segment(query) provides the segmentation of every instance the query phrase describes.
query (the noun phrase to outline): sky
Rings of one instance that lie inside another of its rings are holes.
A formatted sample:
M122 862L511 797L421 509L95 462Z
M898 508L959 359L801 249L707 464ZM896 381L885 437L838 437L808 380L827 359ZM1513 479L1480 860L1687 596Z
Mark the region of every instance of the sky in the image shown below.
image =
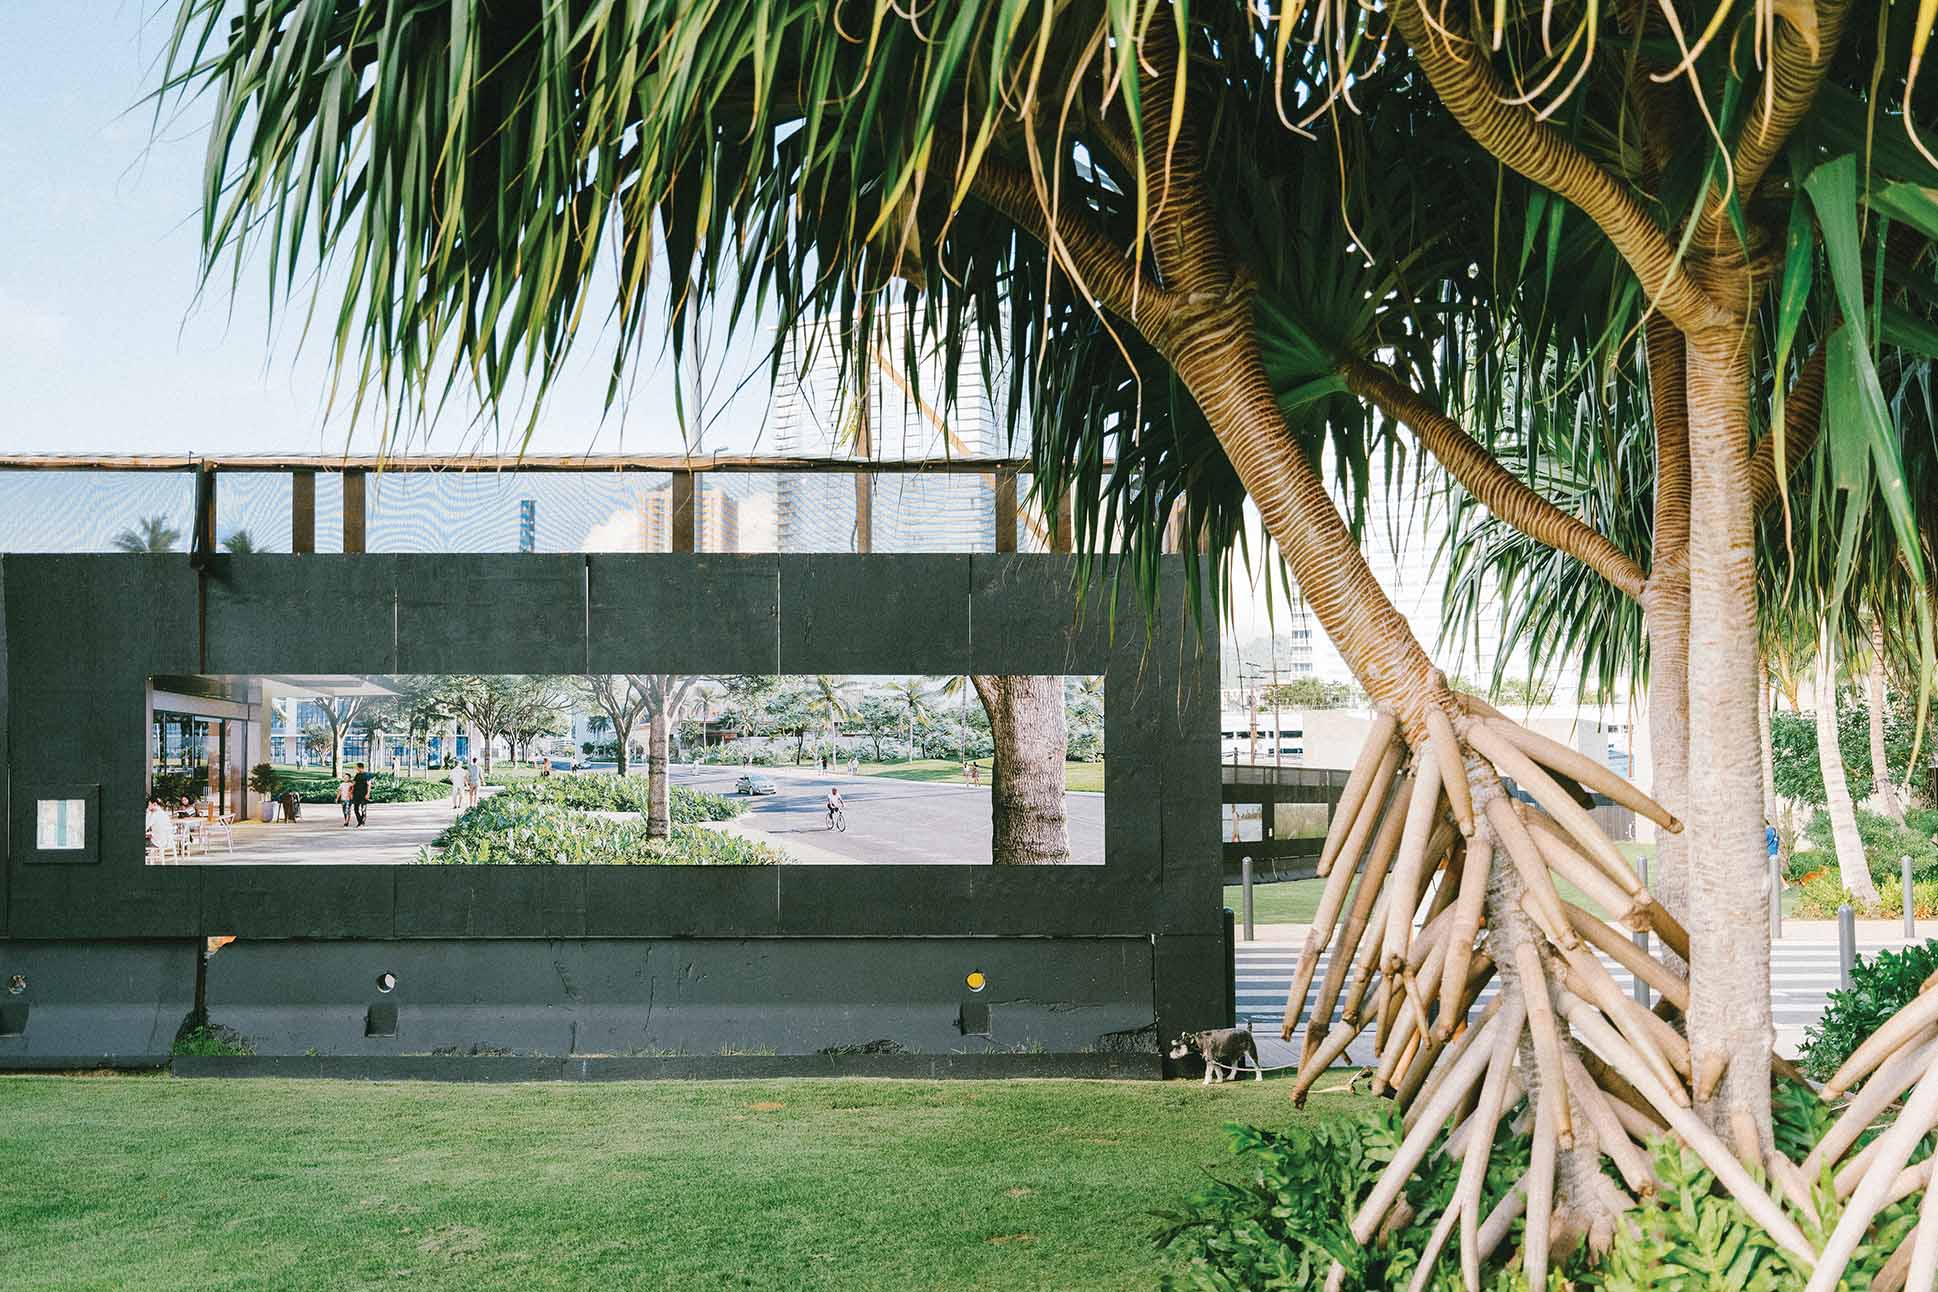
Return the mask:
M200 453L376 451L378 427L325 414L326 371L320 343L301 344L300 313L290 310L270 324L265 278L249 275L231 295L227 271L204 293L199 260L200 183L211 109L206 102L171 105L158 124L153 103L174 0L11 0L0 9L0 248L0 452L66 451ZM647 354L623 417L603 415L605 351L595 333L585 336L530 446L534 452L678 452L685 443L674 412L671 361ZM705 440L709 450L750 450L768 429L759 354L766 338L752 329L730 346L717 374L732 388L752 373L754 388L724 410ZM435 427L427 448L455 452L481 444L468 416Z
M200 454L376 452L380 430L373 418L353 426L342 409L326 410L327 372L319 339L303 343L300 311L283 311L272 326L263 277L245 277L232 294L226 270L204 291L199 258L200 183L211 111L207 102L170 103L158 121L153 100L175 0L11 0L0 10L0 236L0 451ZM607 349L596 329L584 336L527 448L541 453L678 452L689 445L675 413L670 358L645 355L620 416L603 409ZM772 441L765 329L757 325L716 343L715 389L741 392L717 403L703 445L709 451L756 451ZM186 508L179 481L120 477L115 505L96 509L101 535L74 535L73 547L99 550L127 515ZM411 450L513 449L460 414L431 429ZM1241 587L1236 596L1235 636L1250 638L1269 632L1261 594ZM42 507L41 525L82 525L88 518L64 519ZM274 526L279 506L265 502L256 528ZM332 508L319 498L326 530Z

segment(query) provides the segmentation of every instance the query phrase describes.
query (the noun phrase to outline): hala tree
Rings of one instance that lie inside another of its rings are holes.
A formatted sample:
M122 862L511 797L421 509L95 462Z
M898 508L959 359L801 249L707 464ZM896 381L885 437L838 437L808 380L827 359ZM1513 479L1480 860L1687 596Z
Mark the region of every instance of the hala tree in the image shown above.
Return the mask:
M1354 1218L1353 1237L1372 1242L1439 1124L1477 1087L1488 1115L1466 1137L1463 1177L1482 1175L1512 1067L1538 1128L1528 1193L1527 1277L1545 1284L1550 1239L1607 1238L1623 1201L1601 1161L1631 1162L1606 1100L1631 1093L1697 1152L1777 1244L1809 1264L1817 1250L1716 1135L1760 1161L1770 1150L1768 956L1738 936L1763 918L1757 782L1755 525L1759 495L1779 495L1827 400L1854 413L1836 432L1865 461L1914 588L1927 586L1893 420L1875 390L1886 295L1917 273L1938 227L1926 159L1904 134L1934 0L1854 23L1848 3L1552 3L1471 13L1404 0L1392 5L970 2L939 8L685 0L511 11L469 0L434 7L282 0L245 8L183 0L169 84L217 87L203 236L210 259L263 238L279 291L316 248L348 269L335 340L357 395L424 418L462 381L495 409L513 372L533 372L541 398L607 259L618 265L614 376L665 321L676 355L708 298L775 308L782 324L833 316L848 368L882 336L943 350L950 375L965 345L1007 360L1011 422L1032 427L1039 491L1075 497L1081 541L1121 534L1120 572L1150 587L1164 539L1229 560L1248 496L1304 598L1382 714L1327 846L1328 889L1286 1021L1291 1032L1320 951L1333 951L1301 1086L1367 1022L1377 1026L1383 1085L1413 1103L1418 1125ZM1380 448L1419 447L1544 559L1607 583L1648 637L1660 804L1449 687L1361 558L1354 531ZM1644 547L1540 496L1493 451L1495 432L1611 370L1617 407L1641 407L1640 386L1591 358L1638 334L1645 346L1652 507ZM1638 960L1687 1027L1629 1008L1585 948L1628 944L1556 894L1554 871L1588 888L1616 920L1657 929L1692 972ZM1645 892L1573 800L1571 781L1635 805L1689 845L1664 847L1664 898ZM1461 1264L1476 1279L1475 1190L1461 1189ZM1504 981L1498 1011L1461 1031L1472 997L1492 974ZM1845 1230L1869 1221L1848 1209L1818 1275L1835 1284ZM660 255L686 291L653 293ZM1503 772L1539 803L1524 812L1500 787ZM1885 225L1916 234L1886 255Z

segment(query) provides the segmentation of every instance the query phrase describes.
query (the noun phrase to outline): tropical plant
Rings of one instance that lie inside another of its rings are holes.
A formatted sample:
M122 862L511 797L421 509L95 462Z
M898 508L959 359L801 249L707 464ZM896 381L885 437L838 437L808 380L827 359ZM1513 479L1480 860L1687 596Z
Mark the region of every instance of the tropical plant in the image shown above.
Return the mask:
M1837 407L1827 440L1841 468L1803 534L1842 565L1864 535L1886 535L1914 593L1921 661L1931 659L1928 581L1898 426L1880 390L1879 353L1918 341L1930 307L1914 295L1938 220L1922 145L1906 139L1933 0L1880 8L1869 25L1836 0L1658 6L1555 3L1471 15L1421 4L1216 5L1114 0L1031 8L1003 0L933 10L657 0L574 13L459 3L415 8L183 0L165 83L217 91L202 233L210 265L267 239L272 285L346 281L332 352L354 395L427 421L462 382L489 408L541 407L592 294L614 281L614 393L641 345L669 335L676 360L708 299L778 312L775 360L799 324L827 318L850 372L883 340L941 350L949 374L969 346L1005 359L1009 424L1030 429L1039 502L1071 501L1086 562L1158 595L1165 540L1230 567L1248 496L1304 600L1383 714L1326 847L1330 896L1290 993L1300 1003L1323 951L1341 978L1370 939L1343 1028L1315 1017L1303 1083L1346 1047L1375 974L1386 1082L1404 1091L1453 1064L1451 1035L1489 971L1504 978L1501 1051L1560 1007L1630 1064L1691 1048L1687 1072L1625 1071L1769 1235L1794 1254L1810 1244L1703 1128L1741 1125L1770 1148L1768 949L1740 939L1764 917L1758 780L1756 522ZM1355 533L1375 464L1399 488L1415 444L1557 572L1586 567L1577 584L1647 633L1656 803L1449 688L1361 557ZM1655 928L1691 966L1683 1038L1673 1042L1606 992L1549 869L1606 885L1618 919ZM1585 459L1646 455L1647 518L1609 527L1543 499L1490 445L1531 425L1533 408L1578 428ZM1578 1118L1534 1235L1601 1233L1618 1211L1599 1162L1623 1147ZM1568 779L1633 804L1662 824L1659 902L1572 804ZM1417 1161L1397 1156L1352 1224L1355 1244L1371 1242ZM1567 1094L1559 1042L1536 1045L1524 1084ZM1418 904L1470 892L1433 938L1415 931ZM1550 1263L1538 1239L1524 1253L1529 1282L1545 1285ZM1386 851L1362 846L1383 811L1397 836ZM1524 817L1499 784L1503 772L1538 801ZM1393 785L1402 756L1415 760L1406 811ZM1597 1003L1556 990L1574 974ZM297 274L313 256L342 274ZM1890 255L1886 227L1914 235Z
M1850 988L1830 991L1823 1016L1807 1028L1801 1052L1804 1069L1817 1081L1827 1081L1865 1040L1918 995L1921 985L1938 971L1938 940L1928 940L1923 944L1879 951L1873 958L1858 957L1853 963Z
M419 853L419 863L459 865L559 865L582 864L631 865L774 865L787 860L778 849L759 841L695 825L677 825L666 835L654 835L644 820L617 820L582 811L522 790L510 790L488 798L459 817Z
M239 528L230 532L222 541L222 547L231 554L252 554L258 551L250 531L245 528Z
M281 793L281 779L271 763L260 763L251 767L248 778L248 786L251 791L263 799L273 799Z
M890 702L901 716L906 728L908 757L911 762L915 756L915 731L917 724L928 721L934 709L933 694L929 683L924 678L910 677L889 682L884 688Z
M181 531L169 524L165 516L156 515L142 519L137 528L122 530L113 540L114 547L121 552L140 553L171 552L177 550L181 537Z

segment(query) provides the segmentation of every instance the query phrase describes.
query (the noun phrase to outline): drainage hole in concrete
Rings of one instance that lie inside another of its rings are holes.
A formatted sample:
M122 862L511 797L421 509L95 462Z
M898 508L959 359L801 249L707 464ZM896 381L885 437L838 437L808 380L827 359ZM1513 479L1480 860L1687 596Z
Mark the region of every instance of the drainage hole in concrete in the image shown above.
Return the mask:
M377 990L381 993L388 993L394 990L397 984L396 976L392 973L387 971L381 973L377 976L376 983Z

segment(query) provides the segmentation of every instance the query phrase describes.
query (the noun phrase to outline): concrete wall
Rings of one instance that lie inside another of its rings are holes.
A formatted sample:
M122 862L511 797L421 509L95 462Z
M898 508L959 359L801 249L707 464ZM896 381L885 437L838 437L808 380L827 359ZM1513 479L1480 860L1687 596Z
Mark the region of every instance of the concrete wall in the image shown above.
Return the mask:
M8 768L9 851L0 864L0 984L26 956L235 935L209 964L209 1011L273 1053L398 1053L473 1046L557 1054L562 1046L715 1051L723 1044L802 1052L887 1037L914 1048L961 1046L961 978L978 950L1003 972L985 997L997 1026L985 1044L1083 1050L1141 1026L1169 1032L1221 1022L1225 989L1218 877L1215 638L1185 621L1182 562L1170 562L1155 619L1127 594L1111 614L1101 591L1080 599L1072 560L1054 556L645 555L221 556L199 577L179 555L0 557L0 749ZM617 672L645 670L720 673L1102 673L1107 677L1106 866L1065 868L867 867L145 867L142 846L146 682L151 673ZM33 800L79 787L98 797L91 864L53 864L30 849ZM86 987L43 974L26 1035L0 1054L41 1051L40 1019L85 1004ZM396 1038L362 1035L378 971L404 979ZM194 998L172 961L154 963L157 1001ZM101 1054L134 1041L103 1035Z

